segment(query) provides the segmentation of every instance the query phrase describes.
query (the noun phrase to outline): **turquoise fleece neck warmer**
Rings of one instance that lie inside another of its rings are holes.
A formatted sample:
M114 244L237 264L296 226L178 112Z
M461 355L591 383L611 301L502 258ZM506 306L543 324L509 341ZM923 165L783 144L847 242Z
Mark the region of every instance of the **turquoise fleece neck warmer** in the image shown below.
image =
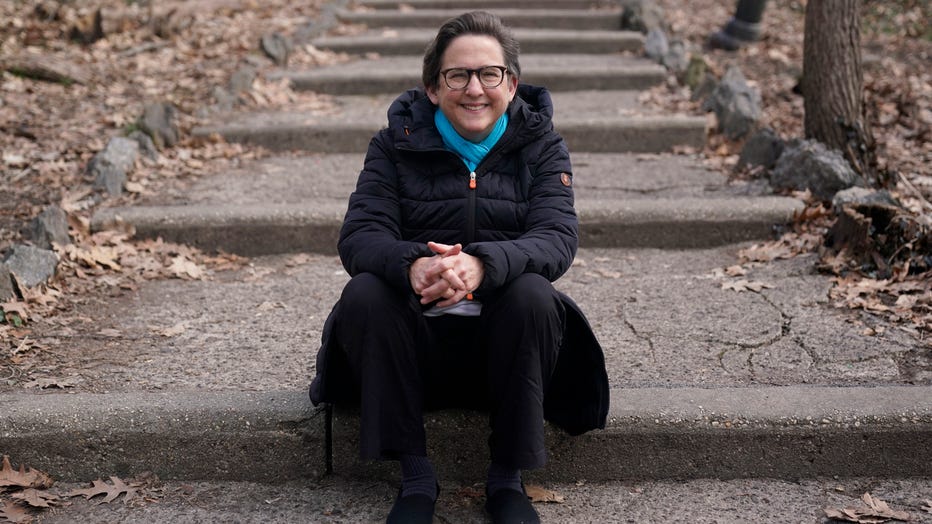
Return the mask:
M479 143L472 142L459 135L450 122L440 109L436 109L434 118L435 124L441 135L446 148L458 154L463 160L470 171L474 171L478 165L503 135L507 127L508 121L508 114L504 113L497 121L489 135Z

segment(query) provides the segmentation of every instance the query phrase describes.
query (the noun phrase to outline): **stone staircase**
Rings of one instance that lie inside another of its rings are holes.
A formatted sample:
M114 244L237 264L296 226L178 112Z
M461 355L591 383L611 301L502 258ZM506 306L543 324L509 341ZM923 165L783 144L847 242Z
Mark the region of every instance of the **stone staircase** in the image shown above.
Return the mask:
M35 452L28 443L45 438L58 473L155 469L161 478L268 481L293 479L322 471L323 422L303 392L323 319L347 279L334 255L337 232L369 139L385 122L385 109L396 94L418 84L420 53L442 21L467 9L490 8L514 26L522 46L523 80L546 85L554 91L556 129L567 138L572 153L581 239L579 263L557 284L581 303L605 348L613 394L608 429L573 439L551 432L552 465L537 475L555 479L806 477L817 475L931 475L932 465L914 450L932 449L932 408L928 388L903 388L881 352L907 351L908 343L896 337L855 346L832 337L857 337L841 316L822 311L827 282L796 264L760 270L776 288L773 294L725 293L711 275L714 268L734 264L735 243L768 238L802 206L794 199L758 195L703 167L697 158L672 154L675 146L703 147L705 118L658 113L638 104L638 91L665 81L664 69L639 57L642 36L619 30L621 13L614 3L579 0L408 0L365 0L334 12L341 22L367 25L368 31L352 36L321 36L313 45L359 55L349 63L305 71L284 70L268 75L335 97L336 111L224 115L193 132L266 147L282 154L200 180L182 194L153 196L134 207L103 209L92 218L93 229L104 229L118 220L135 226L138 235L261 257L254 264L270 268L237 282L154 283L129 306L114 304L116 323L143 340L146 323L191 318L187 334L171 342L155 339L133 373L163 385L148 369L200 370L198 387L145 394L115 386L105 402L81 395L46 395L8 400L0 431L18 427L18 436L0 439L3 448L28 461ZM473 413L441 412L427 418L432 453L444 476L480 479L484 465L485 416ZM356 464L354 415L337 412L337 471L371 474L385 468ZM286 304L277 320L249 327L257 297ZM87 449L104 419L110 421L109 454L74 452L75 443ZM315 253L307 266L289 267L287 253ZM59 424L71 428L64 438L54 430Z

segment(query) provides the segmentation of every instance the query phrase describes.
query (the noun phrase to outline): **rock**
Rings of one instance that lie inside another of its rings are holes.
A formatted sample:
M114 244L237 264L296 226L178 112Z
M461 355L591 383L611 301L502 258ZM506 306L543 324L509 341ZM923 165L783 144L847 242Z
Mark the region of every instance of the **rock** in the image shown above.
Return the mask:
M141 153L148 158L152 160L157 160L159 156L158 151L151 137L147 134L139 130L135 130L126 137L129 139L134 140L137 144Z
M16 296L9 267L4 263L0 263L0 302L6 301Z
M662 29L664 26L665 15L662 7L650 0L622 0L621 4L622 8L622 13L621 28L625 30L638 31L646 34L654 29Z
M173 147L177 142L179 138L179 130L174 122L175 110L174 106L168 103L153 103L145 106L144 113L137 122L140 129L151 137L156 147L159 149L166 147Z
M15 245L4 261L9 270L16 278L19 284L26 287L33 287L47 281L55 274L57 266L59 260L57 254L52 251L24 245Z
M263 51L278 65L283 67L287 65L288 60L292 47L292 42L285 36L277 32L272 33L268 33L262 36L260 41L260 45Z
M128 172L134 167L139 150L138 143L134 140L123 137L112 137L103 151L97 153L88 164L87 173L95 178L93 188L105 190L109 194L115 196L122 194L123 187L126 181Z
M707 74L708 66L701 54L693 54L690 57L683 79L683 83L691 89L694 97L697 89L706 78L712 77L712 89L709 90L709 95L716 84L713 76Z
M712 111L718 116L719 129L728 139L735 140L744 137L754 128L762 113L761 106L761 97L759 91L748 85L744 76L737 67L730 67L710 97L703 104L703 110Z
M220 86L215 86L212 91L212 95L215 103L215 109L221 112L228 112L232 110L238 99L238 97Z
M901 204L886 190L874 190L863 187L855 186L837 192L832 200L833 207L838 213L846 205L869 206L882 206L902 208Z
M233 94L237 95L243 92L251 91L253 83L257 75L257 71L256 67L249 65L241 66L232 74L228 84L228 91Z
M665 32L661 29L657 28L649 31L645 40L644 47L646 56L660 64L669 51L669 44Z
M784 141L770 129L765 128L759 130L752 135L745 144L740 154L736 168L740 170L751 168L759 166L767 170L773 169L777 161L784 149Z
M706 72L697 87L694 88L691 96L691 100L696 102L701 101L705 102L712 94L718 85L718 82L716 78L713 74Z
M827 149L822 143L812 140L801 140L787 145L770 176L771 185L778 189L810 190L815 198L825 201L831 200L838 191L856 186L864 186L864 180L856 174L849 164L838 151Z
M62 246L72 243L68 231L68 221L66 213L59 206L49 206L33 220L30 229L30 237L36 246L45 249L50 249L53 243Z
M686 72L690 64L690 56L685 42L681 40L675 40L669 43L668 51L663 57L661 63L670 71L677 74L681 74Z
M13 74L37 80L52 82L65 85L78 84L86 85L91 82L91 77L87 69L61 58L45 54L41 55L33 52L23 52L4 60L3 68Z

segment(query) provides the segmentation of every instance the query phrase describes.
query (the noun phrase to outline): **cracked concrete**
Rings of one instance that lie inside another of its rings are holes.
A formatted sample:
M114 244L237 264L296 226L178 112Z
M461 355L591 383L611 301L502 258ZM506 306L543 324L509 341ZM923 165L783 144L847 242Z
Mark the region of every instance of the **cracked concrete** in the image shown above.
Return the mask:
M793 385L932 384L923 344L904 331L890 329L881 336L866 336L847 314L827 304L828 278L805 269L806 260L778 261L764 267L753 267L745 278L773 285L760 293L727 291L712 271L735 264L738 245L716 249L684 251L637 249L580 249L576 264L556 285L577 300L589 318L605 350L612 387ZM68 343L83 360L61 365L51 353L29 375L6 381L0 388L11 391L35 380L66 384L70 389L87 391L180 389L231 390L304 389L310 379L323 321L348 278L336 257L299 255L256 258L240 271L215 273L209 281L156 281L144 283L136 294L115 288L111 296L87 307L88 321L41 329L44 339Z

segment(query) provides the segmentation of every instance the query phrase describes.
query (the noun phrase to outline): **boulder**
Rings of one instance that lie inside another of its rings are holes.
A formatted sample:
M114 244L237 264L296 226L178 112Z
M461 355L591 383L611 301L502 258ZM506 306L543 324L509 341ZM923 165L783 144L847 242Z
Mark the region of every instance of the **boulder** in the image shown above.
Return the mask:
M652 60L656 62L661 63L669 51L669 45L666 34L662 29L657 28L649 31L646 37L644 45L645 55Z
M57 254L52 251L24 245L15 245L4 261L5 265L16 278L19 284L26 287L33 287L48 281L55 273L59 259Z
M45 249L49 249L55 244L63 246L71 243L67 215L59 206L49 206L38 215L32 222L29 229L29 235L33 242L36 246Z
M710 97L703 104L703 110L712 111L718 116L719 129L728 139L735 140L742 138L752 131L762 114L761 103L761 97L759 91L748 84L744 76L737 67L730 67Z
M139 119L137 123L140 129L151 137L157 148L172 147L176 144L179 138L179 132L177 126L174 121L175 113L175 107L169 103L152 103L145 106L143 115Z
M690 65L690 55L686 43L681 40L675 40L669 43L668 52L662 57L662 64L670 71L679 75L686 72Z
M228 91L235 95L252 90L252 86L257 76L257 68L251 65L243 65L233 72L228 83Z
M134 140L123 137L112 137L104 149L96 154L88 164L87 173L94 178L93 186L97 189L102 189L112 196L117 196L121 194L129 172L133 169L139 150L139 144Z
M833 208L839 213L845 205L868 206L885 206L889 207L902 208L901 204L886 190L874 190L863 187L855 186L840 191L835 194L832 200Z
M748 169L760 166L767 170L773 169L784 149L784 141L771 129L765 128L757 131L751 136L745 144L739 156L738 162L736 166L738 170Z
M260 41L260 45L263 51L279 66L283 67L287 65L289 56L293 47L291 40L277 31L273 33L268 33L262 36Z
M158 151L151 137L147 134L139 130L134 130L126 137L129 139L134 140L137 144L141 153L146 157L152 160L157 160L159 155Z
M4 263L0 263L0 302L6 301L16 296L9 267Z
M637 31L641 32L645 34L654 29L660 29L664 27L665 15L663 9L658 4L651 0L621 0L622 12L621 28L624 30Z
M853 171L850 165L838 151L827 149L822 143L812 140L800 140L787 145L770 176L771 185L778 189L809 190L815 198L825 201L830 201L837 192L852 187L865 185L863 179Z

